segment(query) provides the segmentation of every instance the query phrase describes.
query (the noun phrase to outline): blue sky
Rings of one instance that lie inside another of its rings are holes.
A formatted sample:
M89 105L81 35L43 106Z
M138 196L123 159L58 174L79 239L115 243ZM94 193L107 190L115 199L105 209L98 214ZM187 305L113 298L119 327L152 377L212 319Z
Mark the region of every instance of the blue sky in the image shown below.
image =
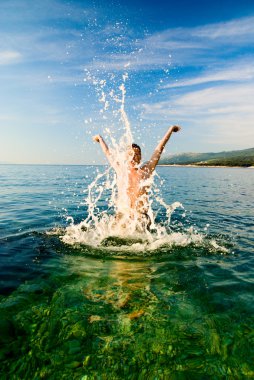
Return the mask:
M118 136L118 116L113 112L120 106L112 99L119 94L119 86L122 82L122 76L127 72L125 107L131 123L135 140L144 147L144 159L148 158L157 142L171 124L180 124L183 128L182 133L174 136L165 153L218 151L254 147L254 0L174 1L74 1L46 0L42 1L22 0L1 0L0 8L0 162L25 163L39 163L88 164L105 162L98 146L91 141L91 135L98 133L105 134L107 128ZM102 100L103 91L110 105L106 111Z

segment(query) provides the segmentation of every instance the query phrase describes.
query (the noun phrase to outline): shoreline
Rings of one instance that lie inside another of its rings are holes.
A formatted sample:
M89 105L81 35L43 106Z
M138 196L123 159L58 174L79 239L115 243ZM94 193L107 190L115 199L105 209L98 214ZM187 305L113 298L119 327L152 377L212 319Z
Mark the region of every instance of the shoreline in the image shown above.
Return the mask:
M158 164L157 167L185 167L206 168L235 168L250 169L254 169L254 166L237 166L209 165L205 165L185 164L186 165L180 164ZM11 163L0 163L0 166L90 166L88 167L95 166L107 166L109 165L103 164L39 164L35 163L37 164Z
M242 166L233 166L211 165L204 165L186 164L159 164L156 166L167 167L187 167L204 168L235 168L250 169L254 169L254 166L250 166L246 167Z

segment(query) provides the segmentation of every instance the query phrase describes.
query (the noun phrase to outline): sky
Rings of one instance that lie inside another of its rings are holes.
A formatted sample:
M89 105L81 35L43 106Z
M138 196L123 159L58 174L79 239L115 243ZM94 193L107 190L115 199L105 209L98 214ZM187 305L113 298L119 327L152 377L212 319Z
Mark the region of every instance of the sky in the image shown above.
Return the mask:
M125 85L125 109L131 125L135 142L141 145L144 155L144 159L148 159L159 140L165 133L169 125L177 124L182 126L182 131L171 137L165 155L186 152L214 152L249 148L254 146L254 0L248 0L180 0L176 1L148 0L111 1L105 0L82 1L50 0L39 1L29 0L0 0L0 163L55 164L98 164L106 163L98 145L92 141L92 136L99 133L108 137L108 130L118 139L123 131L119 118L121 92L118 86Z

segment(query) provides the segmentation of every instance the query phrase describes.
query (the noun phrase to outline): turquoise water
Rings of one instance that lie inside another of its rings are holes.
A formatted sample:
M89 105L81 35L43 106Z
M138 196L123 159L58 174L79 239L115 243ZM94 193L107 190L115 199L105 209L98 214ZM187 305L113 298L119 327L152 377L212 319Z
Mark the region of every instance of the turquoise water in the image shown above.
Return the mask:
M159 167L158 174L165 180L160 192L168 204L178 201L185 207L172 213L171 232L181 232L191 227L202 235L202 243L196 244L161 246L153 251L121 251L121 241L113 241L114 249L79 245L72 246L64 244L57 233L50 233L54 228L67 226L66 215L71 215L78 224L86 215L86 207L81 204L85 195L84 191L95 176L96 170L103 171L102 167L76 166L26 166L0 165L1 190L0 251L0 379L213 379L252 379L254 375L254 317L253 277L254 257L253 196L254 173L252 169L216 168L187 168ZM158 210L157 222L162 223L166 216L163 210ZM105 208L107 203L102 201L100 207Z

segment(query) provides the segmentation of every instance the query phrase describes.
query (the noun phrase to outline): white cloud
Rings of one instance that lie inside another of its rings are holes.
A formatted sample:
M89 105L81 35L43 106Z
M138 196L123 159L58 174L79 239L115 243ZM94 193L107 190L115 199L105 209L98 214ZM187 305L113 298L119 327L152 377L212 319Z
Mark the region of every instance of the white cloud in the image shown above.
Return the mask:
M241 47L245 47L249 48L250 44L254 42L254 17L246 17L244 18L236 19L226 22L211 24L190 28L179 27L165 30L140 39L133 40L132 46L128 38L120 41L127 47L125 53L112 53L112 51L104 51L103 46L108 46L108 42L112 43L112 41L99 38L99 50L97 55L97 59L91 65L96 68L100 67L105 69L114 70L123 70L125 63L130 63L129 70L148 70L162 68L169 64L171 61L175 64L191 66L197 65L202 66L218 64L220 60L225 63L225 57L229 54L238 52Z
M202 90L187 92L186 94L174 96L169 100L159 102L152 104L143 104L144 116L152 115L158 117L163 116L168 116L173 114L182 118L188 118L192 120L205 115L207 116L215 114L237 114L241 113L244 115L247 110L252 115L254 120L254 109L253 105L254 93L254 87L253 82L249 84L225 85L221 86L211 87Z
M233 40L234 45L243 44L247 45L250 41L254 41L254 17L244 17L246 18L235 19L227 22L223 22L199 26L200 27L186 28L181 27L172 29L168 29L160 33L156 33L144 40L147 45L151 45L158 49L168 49L172 48L173 50L190 48L188 49L208 49L215 45L214 43L222 45L221 44L227 43Z
M125 65L129 64L128 70L138 70L142 71L168 67L171 62L176 65L200 66L213 65L224 59L228 51L236 51L241 46L247 46L254 41L254 17L236 19L228 22L212 24L190 28L173 28L141 38L135 38L134 32L122 23L108 24L101 26L92 25L88 16L92 11L88 8L80 8L64 5L55 0L51 2L47 1L43 6L35 5L27 10L23 3L22 18L32 19L36 10L36 18L47 19L52 14L54 19L63 18L74 21L79 18L84 24L83 33L78 32L76 28L64 30L45 26L25 32L6 31L0 34L0 45L3 50L19 50L24 60L28 62L57 62L66 61L79 63L83 60L84 66L90 69L123 70ZM13 6L18 5L18 1L12 1ZM8 11L3 9L3 15Z
M212 87L201 90L189 92L185 94L172 97L170 100L154 103L156 104L143 104L143 118L150 120L164 121L169 120L176 122L182 123L188 131L190 128L194 128L196 133L198 132L199 136L207 145L216 143L217 145L226 146L230 144L236 147L254 146L254 108L253 104L254 94L254 82L240 84L229 84Z
M237 19L229 21L217 23L209 25L198 27L193 29L192 35L201 38L206 38L212 40L220 39L223 40L233 39L236 44L242 42L242 37L245 40L251 38L253 42L254 32L254 17L247 17L243 18Z
M87 7L87 5L83 7L76 4L73 6L68 2L64 2L60 0L47 0L41 1L21 0L9 0L5 2L2 1L0 5L1 12L0 13L0 20L2 24L8 20L12 25L21 21L26 24L33 23L36 18L37 23L41 21L58 20L63 20L64 19L78 22L84 19L96 15L92 7Z
M163 89L169 88L173 88L180 87L197 85L221 81L229 81L236 82L250 80L254 80L254 68L253 61L247 62L241 60L227 65L226 67L221 66L220 68L212 69L199 76L189 79L168 84L162 87Z
M17 121L18 119L16 115L4 114L0 114L0 124L1 122L8 122ZM0 125L0 129L1 127L1 123Z
M0 33L0 49L5 52L15 52L16 54L22 55L22 60L27 63L38 63L38 61L45 62L57 62L69 60L72 58L74 51L76 57L77 53L75 47L75 42L77 42L77 36L73 34L70 30L62 32L48 28L44 28L43 30L37 30L29 33L23 32L18 33L14 32L9 33L5 32Z
M59 0L47 0L35 2L28 0L9 0L6 2L0 2L0 23L1 27L0 38L0 51L8 52L17 51L22 55L22 60L26 63L51 62L64 62L76 60L82 57L92 59L94 52L91 41L92 37L92 33L88 32L90 20L95 18L95 11L92 6L73 4ZM82 43L82 33L83 29L85 37ZM15 56L10 56L10 59L14 60ZM2 59L7 60L7 56Z
M4 51L0 51L0 65L7 65L17 63L21 61L22 57L22 55L17 51L10 50L6 50Z

